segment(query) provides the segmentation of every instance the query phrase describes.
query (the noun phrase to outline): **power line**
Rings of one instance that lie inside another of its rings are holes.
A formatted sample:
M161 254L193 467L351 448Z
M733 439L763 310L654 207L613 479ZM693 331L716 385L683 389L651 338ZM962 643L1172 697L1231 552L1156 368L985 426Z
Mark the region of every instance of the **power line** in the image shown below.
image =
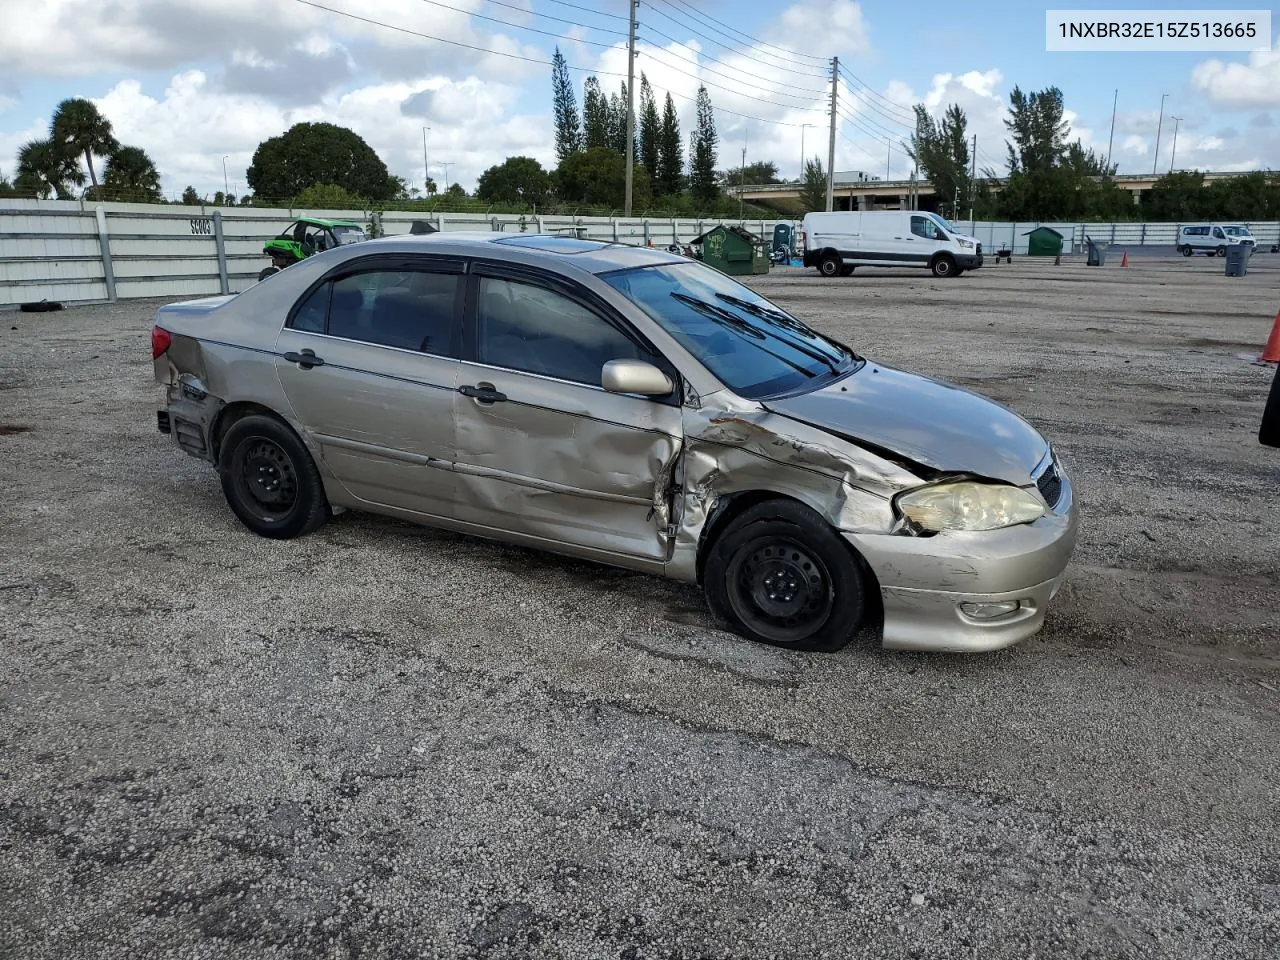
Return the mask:
M850 83L866 88L874 97L882 101L892 109L898 111L904 116L914 117L914 108L906 106L888 98L874 90L871 86L863 81L846 68L841 66L840 71Z
M294 0L304 5L375 26L396 31L404 34L505 58L548 66L553 65L552 61L509 53L428 34L365 17L318 3L313 0ZM625 78L624 74L566 65L569 69L581 72L607 76Z
M515 29L534 33L559 39L563 39L562 33L538 29L539 28L518 24L513 22L467 10L444 3L439 0L419 0L425 3L482 20L488 21ZM584 39L578 39L574 41L606 49L612 49L615 45L611 43L605 43ZM610 34L615 31L602 31Z
M909 123L896 116L889 114L881 108L861 90L850 90L849 98L860 104L875 114L886 122L895 126L914 131L916 125L914 121Z
M713 45L734 53L742 53L750 49L740 43L726 44L700 31L693 25L655 6L651 6L652 11L672 23L691 32L695 36ZM783 65L786 69L801 72L809 71L803 75L820 77L828 75L826 70L817 69L817 64L801 64L797 62Z
M895 139L903 136L899 132L886 129L864 114L856 114L848 112L848 108L841 105L840 110L840 115L849 122L862 125L867 128L873 130L880 136L887 139Z
M673 43L687 48L687 44L647 24L642 24L641 28ZM824 90L814 90L810 88L796 88L796 94L786 94L793 97L802 94L810 94L816 96L826 96L828 91ZM720 59L703 54L700 59L705 59L711 62L720 64L732 70L738 68ZM725 75L707 68L709 72L713 72L720 76Z
M784 103L749 94L745 94L720 85L678 68L666 61L656 57L651 50L638 50L637 54L653 59L656 64L688 77L699 81L702 85L727 92L756 102L791 110L799 110L803 109L800 105ZM717 71L716 76L722 76Z
M620 15L609 13L562 0L548 0L548 2L554 3L564 7L594 14L598 16L616 20L626 22L628 18Z
M724 22L703 14L683 0L658 0L664 4L670 6L683 12L687 10L689 15L694 17L716 32L732 39L731 34L735 34L747 42L758 46L771 48L781 53L794 58L801 58L825 63L829 58L803 53L785 48L751 36L735 29Z
M521 13L530 14L537 18L563 23L573 26L582 26L588 29L625 38L627 33L606 28L581 24L577 21L536 12L501 0L487 0L492 4L514 10ZM491 19L478 14L470 13L470 11L460 11L485 19ZM588 12L595 12L583 7L575 7ZM608 14L597 14L604 16L615 16ZM434 2L434 0L426 0L426 2ZM569 3L565 6L574 6ZM620 17L616 19L626 19ZM435 4L441 6L444 4ZM520 29L529 29L521 27ZM507 24L513 26L517 25Z

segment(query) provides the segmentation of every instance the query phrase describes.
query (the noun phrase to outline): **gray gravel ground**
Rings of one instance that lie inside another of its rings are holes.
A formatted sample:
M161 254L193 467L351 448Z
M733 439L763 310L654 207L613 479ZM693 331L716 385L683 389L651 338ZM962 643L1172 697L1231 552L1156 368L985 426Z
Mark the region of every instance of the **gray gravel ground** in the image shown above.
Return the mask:
M838 282L787 269L753 282L769 296L881 361L950 378L1009 404L1042 428L1066 456L1084 513L1081 544L1043 634L1007 652L972 658L889 653L866 645L819 657L754 646L714 631L697 592L681 585L352 513L303 540L279 544L248 535L225 508L213 471L156 434L147 334L155 302L85 307L49 314L0 317L0 593L0 956L30 958L666 957L1273 958L1280 955L1280 576L1280 452L1257 446L1255 434L1272 370L1251 366L1280 304L1280 258L1258 254L1246 279L1226 280L1219 260L1141 259L1127 270L1017 261L944 282L909 273L863 271Z

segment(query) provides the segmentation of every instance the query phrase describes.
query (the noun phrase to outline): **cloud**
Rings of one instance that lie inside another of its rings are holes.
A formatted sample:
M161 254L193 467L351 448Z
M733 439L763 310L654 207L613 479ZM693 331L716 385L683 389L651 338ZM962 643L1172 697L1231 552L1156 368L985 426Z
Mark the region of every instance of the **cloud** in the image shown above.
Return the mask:
M1211 59L1196 65L1191 71L1191 85L1214 104L1229 107L1280 107L1280 37L1271 51L1250 53L1247 63L1234 62L1226 63L1217 59Z
M1249 124L1250 128L1268 128L1272 127L1274 122L1272 116L1266 113L1262 113L1254 116L1250 119Z

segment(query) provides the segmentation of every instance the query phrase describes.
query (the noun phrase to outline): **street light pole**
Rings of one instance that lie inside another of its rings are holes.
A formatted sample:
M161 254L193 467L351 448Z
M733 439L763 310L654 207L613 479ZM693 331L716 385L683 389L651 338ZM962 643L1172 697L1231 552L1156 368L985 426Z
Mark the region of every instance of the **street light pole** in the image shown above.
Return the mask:
M431 128L428 126L423 126L423 133L424 171L424 187L423 196L426 197L429 193L429 187L430 179L429 172L428 153L427 136Z
M1116 87L1113 98L1113 113L1111 121L1111 130L1109 140L1107 158L1107 168L1108 174L1110 174L1112 149L1114 134L1116 114L1116 110L1118 103L1118 89Z
M224 175L224 198L230 196L226 164L226 160L228 159L228 155L224 155L222 158L222 162Z
M1169 172L1172 173L1174 170L1174 164L1176 157L1176 145L1179 125L1182 118L1174 116L1170 118L1175 120L1175 127L1172 144L1171 159Z
M444 170L445 188L445 192L447 192L449 188L448 169L449 166L455 165L456 162L449 161L451 162L441 162L440 164Z
M1168 96L1168 93L1162 95L1160 110L1160 119L1158 124L1157 139L1155 145L1155 155L1153 159L1153 175L1157 173L1158 159L1158 154L1162 129L1163 111L1164 103Z

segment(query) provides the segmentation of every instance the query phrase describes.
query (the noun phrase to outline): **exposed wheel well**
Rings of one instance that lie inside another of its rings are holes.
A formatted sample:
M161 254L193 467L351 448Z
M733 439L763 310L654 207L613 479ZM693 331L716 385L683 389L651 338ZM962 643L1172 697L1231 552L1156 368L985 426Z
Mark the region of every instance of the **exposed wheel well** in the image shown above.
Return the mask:
M948 251L944 250L936 253L929 259L929 265L931 266L940 259L948 259L955 263L955 257Z
M727 495L717 501L700 534L695 567L698 586L702 586L705 564L712 545L733 520L755 505L771 500L785 500L811 510L809 506L798 499L774 491L764 490L750 490ZM866 593L866 625L871 625L878 629L883 629L883 609L880 585L874 571L858 551L850 545L846 544L862 572Z
M288 425L286 421L275 411L263 405L246 401L241 401L226 405L217 415L210 432L210 445L213 462L217 463L220 456L221 443L226 434L235 423L247 416L258 414L272 417Z

